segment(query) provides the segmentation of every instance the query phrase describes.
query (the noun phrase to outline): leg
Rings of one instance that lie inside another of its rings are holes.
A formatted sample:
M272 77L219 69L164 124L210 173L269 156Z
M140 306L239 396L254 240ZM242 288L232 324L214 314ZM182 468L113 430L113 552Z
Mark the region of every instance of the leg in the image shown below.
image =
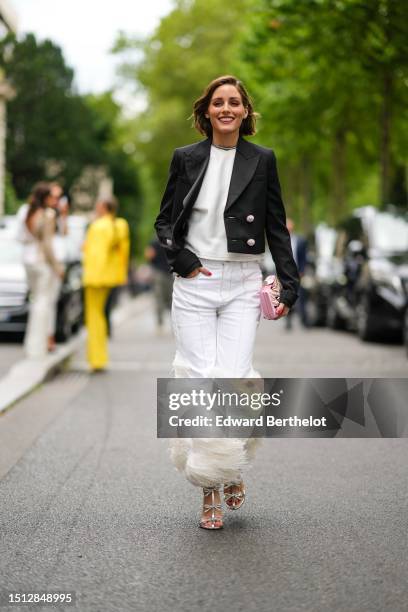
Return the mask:
M57 310L58 300L61 288L62 282L60 278L54 273L52 278L50 311L48 333L48 350L55 350L55 338L57 323Z
M214 280L201 275L192 279L176 278L173 285L172 316L173 329L176 341L176 355L173 364L175 376L193 378L210 377L215 364L216 348L216 322L217 318L215 298L216 294ZM222 513L219 490L217 488L217 474L211 462L211 447L219 441L210 439L175 439L170 442L171 457L173 462L192 484L203 487L204 498L203 503L203 510L200 526L206 529L218 529L222 527Z
M87 353L88 361L92 369L102 369L108 364L107 333L107 325L104 311L109 291L109 288L101 287L102 288L89 287L85 287L85 321L88 333L87 344Z
M217 335L217 376L229 378L257 378L261 376L254 369L252 363L254 345L260 318L260 310L259 293L262 283L262 274L258 264L250 262L226 267L223 296L224 303L219 312ZM238 469L232 478L225 479L224 492L225 502L229 509L234 510L238 509L243 505L245 498L245 488L242 479L242 469ZM247 439L227 439L225 443L231 445L235 443L238 448L230 451L235 453L237 458L241 456L240 460L243 469L249 461L259 443L259 439L253 438Z
M259 377L258 373L254 370L252 364L253 350L260 317L260 306L259 293L262 283L262 274L258 263L243 263L233 262L234 265L226 266L224 276L222 291L223 304L219 310L219 314L217 330L217 352L216 369L218 377L235 378Z
M41 358L47 356L47 345L48 329L50 314L52 303L52 292L53 272L50 266L44 263L40 263L34 265L26 266L26 270L31 298L28 320L24 343L26 353L28 358Z
M215 487L203 489L204 498L203 505L203 512L199 527L206 529L221 529L223 526L223 520L222 509L219 490Z
M108 296L106 300L105 307L105 315L107 327L107 332L109 337L113 336L112 335L111 315L117 304L120 292L120 287L114 287L109 290Z
M211 278L200 275L193 279L175 278L173 296L173 324L176 341L176 356L173 364L176 377L208 378L219 377L260 377L252 367L252 350L260 314L259 297L257 293L261 286L261 273L258 265L253 263L243 264L236 262L227 263L204 260L203 264L213 272ZM254 439L197 438L193 439L173 439L170 444L172 461L193 485L204 487L212 487L221 483L240 480L241 471L248 463L258 441Z
M298 308L301 321L303 326L305 327L309 327L307 316L306 303L307 298L307 294L304 288L300 284L299 291Z
M172 303L173 280L174 279L172 275L168 273L164 273L165 278L164 285L165 302L166 308L167 310L171 311Z
M164 299L163 277L163 273L159 270L155 269L154 272L154 293L155 299L156 319L157 327L161 328L163 324L163 316L165 308Z
M210 378L215 364L216 352L216 326L217 320L216 305L216 291L213 290L212 279L200 274L194 278L188 279L179 277L175 279L173 288L172 317L173 330L176 342L176 355L173 365L177 377L202 378Z

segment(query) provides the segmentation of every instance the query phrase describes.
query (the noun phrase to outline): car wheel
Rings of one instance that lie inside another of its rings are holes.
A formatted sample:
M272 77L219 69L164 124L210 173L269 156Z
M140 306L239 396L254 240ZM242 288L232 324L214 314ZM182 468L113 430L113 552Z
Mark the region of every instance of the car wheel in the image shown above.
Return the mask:
M367 296L363 296L359 301L356 308L356 321L357 333L360 339L364 341L368 341L372 340L375 336L375 331L372 324L372 320L369 303Z

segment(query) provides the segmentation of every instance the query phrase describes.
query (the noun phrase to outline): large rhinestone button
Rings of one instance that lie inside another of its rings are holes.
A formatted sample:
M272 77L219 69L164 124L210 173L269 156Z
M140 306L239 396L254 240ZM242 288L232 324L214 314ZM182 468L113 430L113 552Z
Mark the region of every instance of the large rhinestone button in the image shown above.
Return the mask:
M166 239L166 244L171 247L172 245L173 244L171 239Z
M255 240L251 238L247 240L247 245L251 247L255 245Z
M254 216L250 214L250 216L249 214L246 218L246 220L248 223L252 223L254 220Z

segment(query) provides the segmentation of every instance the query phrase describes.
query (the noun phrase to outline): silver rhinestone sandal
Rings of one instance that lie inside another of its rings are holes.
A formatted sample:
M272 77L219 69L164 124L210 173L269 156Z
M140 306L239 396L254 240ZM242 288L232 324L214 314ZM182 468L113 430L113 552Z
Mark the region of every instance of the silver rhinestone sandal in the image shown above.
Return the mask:
M245 488L242 481L240 482L229 482L224 484L224 499L227 506L230 510L236 510L242 507L245 500ZM231 492L232 487L236 487L237 486L241 486L241 490L237 492Z
M203 507L204 512L211 510L211 516L207 518L202 518L200 521L199 526L204 529L212 529L210 530L221 529L223 526L223 518L215 516L215 510L221 510L222 508L221 504L215 504L215 491L219 491L219 487L211 487L205 488L204 486L203 491L205 497L211 494L211 504L204 504Z

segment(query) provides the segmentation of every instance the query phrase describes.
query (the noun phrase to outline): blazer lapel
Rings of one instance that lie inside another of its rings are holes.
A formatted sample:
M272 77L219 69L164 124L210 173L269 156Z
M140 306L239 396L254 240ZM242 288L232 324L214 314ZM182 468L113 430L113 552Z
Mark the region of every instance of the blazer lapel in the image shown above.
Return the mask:
M208 159L210 155L211 139L207 138L207 139L198 143L190 153L186 154L185 163L186 173L191 183L194 184L200 172L203 163Z
M251 180L253 176L259 161L260 155L250 142L245 140L240 136L238 140L231 179L225 210L229 208L239 196ZM189 191L183 200L183 206L185 210L190 203L195 201L201 187L204 176L209 162L211 145L212 140L208 137L205 141L200 141L192 151L186 155L185 160L186 173L192 185Z
M260 158L260 152L259 154L252 144L240 137L237 144L237 149L234 162L231 179L225 210L229 209L251 180L254 174Z
M183 206L185 210L190 202L194 202L199 192L208 164L210 156L211 139L207 138L206 140L200 141L190 153L185 156L185 163L186 173L192 185L189 191L183 199Z

